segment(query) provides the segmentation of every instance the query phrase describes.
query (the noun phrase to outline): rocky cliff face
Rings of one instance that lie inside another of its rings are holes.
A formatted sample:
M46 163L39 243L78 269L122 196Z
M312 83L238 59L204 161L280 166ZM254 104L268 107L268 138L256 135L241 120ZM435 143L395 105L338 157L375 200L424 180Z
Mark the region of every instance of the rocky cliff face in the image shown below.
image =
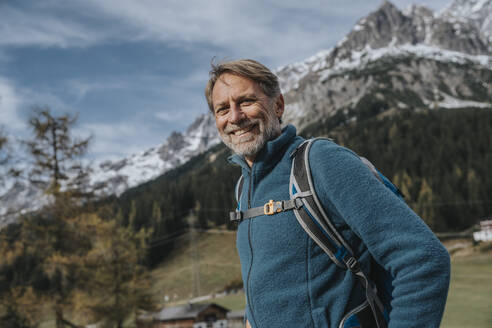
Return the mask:
M492 0L455 0L438 15L443 20L455 24L455 26L458 30L461 24L469 25L474 27L474 31L479 31L479 36L481 40L487 44L488 54L492 52Z
M459 1L454 2L437 15L425 7L413 6L404 13L389 2L384 2L378 10L359 20L350 33L331 50L322 52L303 62L289 65L278 70L287 104L285 122L295 122L301 128L340 114L347 120L355 119L365 111L374 114L397 108L452 107L473 107L490 108L492 103L491 92L492 68L490 28L492 1Z
M300 129L331 120L338 122L350 121L407 108L418 110L424 108L450 108L469 107L492 108L492 0L456 0L437 14L422 6L413 6L403 12L387 1L374 12L359 20L350 33L333 48L319 53L302 62L291 64L276 70L286 100L285 123L293 123ZM184 133L175 132L161 145L117 161L108 161L98 164L92 177L92 185L103 186L104 193L119 194L129 188L152 179L177 166L220 142L213 117L209 113L199 116ZM23 208L32 208L41 203L32 200L40 198L40 192L31 186L16 184L0 198L0 225L11 220L12 216L5 215L8 211Z

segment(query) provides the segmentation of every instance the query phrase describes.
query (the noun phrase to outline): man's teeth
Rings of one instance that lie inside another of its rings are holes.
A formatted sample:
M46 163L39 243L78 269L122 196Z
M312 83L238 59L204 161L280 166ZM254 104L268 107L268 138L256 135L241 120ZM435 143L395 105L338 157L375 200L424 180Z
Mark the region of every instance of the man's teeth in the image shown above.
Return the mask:
M244 129L234 131L234 135L237 136L239 136L248 132L252 129L252 126L249 127Z
M236 134L234 135L239 136L247 132L246 130L239 130L234 133Z

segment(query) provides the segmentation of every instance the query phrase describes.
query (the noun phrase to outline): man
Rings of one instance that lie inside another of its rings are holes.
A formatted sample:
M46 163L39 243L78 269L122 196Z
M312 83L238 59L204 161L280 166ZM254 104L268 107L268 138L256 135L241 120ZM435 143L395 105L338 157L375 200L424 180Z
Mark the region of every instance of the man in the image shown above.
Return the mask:
M354 251L361 264L362 270L370 275L375 267L372 258L391 274L393 287L388 327L438 327L443 313L449 282L449 255L434 235L417 215L402 201L378 181L356 154L329 141L315 142L309 153L315 189L325 209L336 227ZM263 215L240 221L237 234L237 246L241 262L241 270L247 299L246 318L250 327L351 327L351 316L367 306L363 290L352 273L336 266L299 225L292 211L284 211L271 216ZM238 60L213 66L205 92L209 107L214 114L218 131L224 143L236 153L230 161L241 166L244 178L239 206L241 210L262 206L270 200L289 200L288 186L292 161L290 155L304 139L296 135L296 129L291 125L281 128L281 119L284 109L284 101L276 76L262 64L252 60Z

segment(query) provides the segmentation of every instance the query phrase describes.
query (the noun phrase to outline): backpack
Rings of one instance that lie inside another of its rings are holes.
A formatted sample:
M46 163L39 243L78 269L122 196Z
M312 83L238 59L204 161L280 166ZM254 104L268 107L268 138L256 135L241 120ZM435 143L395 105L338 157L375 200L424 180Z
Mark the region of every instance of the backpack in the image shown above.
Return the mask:
M276 201L271 200L263 206L249 209L245 211L239 211L239 204L244 178L240 177L237 184L235 193L238 204L236 211L230 213L230 220L239 222L244 219L251 218L262 215L272 215L281 211L293 210L298 222L306 232L337 266L354 274L357 279L365 290L366 298L365 302L348 313L343 318L339 326L341 328L359 327L368 328L386 328L389 316L392 286L391 287L392 276L374 261L371 278L361 270L360 265L351 248L334 226L329 216L323 208L314 188L309 162L309 152L313 143L322 138L316 138L303 141L291 154L292 162L289 186L290 200ZM360 157L361 161L366 165L378 180L399 197L403 199L402 193L365 158Z

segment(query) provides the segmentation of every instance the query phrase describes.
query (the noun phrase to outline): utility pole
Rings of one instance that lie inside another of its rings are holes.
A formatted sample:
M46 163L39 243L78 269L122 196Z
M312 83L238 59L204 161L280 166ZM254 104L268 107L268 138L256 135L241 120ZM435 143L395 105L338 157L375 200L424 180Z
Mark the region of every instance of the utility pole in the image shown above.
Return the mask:
M192 290L192 297L197 297L201 295L200 290L200 283L199 260L199 256L197 244L197 231L195 227L196 217L193 210L191 210L190 219L189 218L191 241L191 250L192 272L193 287Z

